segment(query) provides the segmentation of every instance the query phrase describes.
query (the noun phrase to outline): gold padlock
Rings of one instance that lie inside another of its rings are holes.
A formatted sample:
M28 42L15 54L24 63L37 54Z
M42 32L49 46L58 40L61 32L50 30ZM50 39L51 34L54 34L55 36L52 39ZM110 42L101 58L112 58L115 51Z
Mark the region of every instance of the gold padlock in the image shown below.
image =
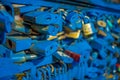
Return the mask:
M58 38L58 36L60 36L64 34L64 32L60 32L55 36L50 35L48 39L46 40L52 40Z
M120 26L120 17L117 21L117 22Z
M51 36L51 34L47 40L53 40L54 39L58 37L56 36Z
M64 26L65 32L68 33L72 32L72 30L66 26Z
M64 32L60 32L56 35L59 36L64 34Z
M58 37L58 40L62 40L66 38L66 36L64 35L62 35Z
M66 37L70 38L74 38L75 39L79 38L80 32L80 30L79 30L75 32L73 32L66 34Z
M91 24L89 23L85 24L83 24L83 33L85 36L89 36L89 35L93 34L92 27L91 29Z

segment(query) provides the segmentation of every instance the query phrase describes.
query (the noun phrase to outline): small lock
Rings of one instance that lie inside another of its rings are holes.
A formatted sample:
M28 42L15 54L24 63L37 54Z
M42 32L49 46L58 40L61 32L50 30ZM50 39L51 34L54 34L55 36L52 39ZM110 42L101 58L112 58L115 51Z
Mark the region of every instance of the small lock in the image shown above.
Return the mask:
M90 23L86 23L88 24L84 24L83 27L83 33L85 36L89 36L89 35L93 34L93 31Z

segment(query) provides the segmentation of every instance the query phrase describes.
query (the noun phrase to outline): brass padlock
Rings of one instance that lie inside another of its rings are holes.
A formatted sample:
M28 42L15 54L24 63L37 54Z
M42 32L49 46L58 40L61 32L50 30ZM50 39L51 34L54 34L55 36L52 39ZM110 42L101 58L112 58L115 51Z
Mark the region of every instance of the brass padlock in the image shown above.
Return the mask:
M120 17L117 21L117 22L120 26Z
M92 28L90 23L86 23L88 24L83 24L83 33L85 36L89 36L89 35L93 34Z

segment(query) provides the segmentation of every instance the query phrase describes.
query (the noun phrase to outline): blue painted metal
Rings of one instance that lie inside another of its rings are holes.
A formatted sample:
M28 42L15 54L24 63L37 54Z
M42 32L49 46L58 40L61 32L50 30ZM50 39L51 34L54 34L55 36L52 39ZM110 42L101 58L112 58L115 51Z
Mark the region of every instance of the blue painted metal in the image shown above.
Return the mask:
M56 36L60 29L60 26L50 25L46 26L40 25L32 25L32 27L31 25L32 29L40 33L46 34L54 36ZM38 29L38 27L39 27L39 28Z
M1 74L0 78L12 75L18 72L18 66L12 63L12 60L7 58L0 58L0 62L1 63L0 66L2 67L0 68L1 73L3 73L3 74ZM7 65L10 64L12 67L9 68ZM5 68L7 70L8 69L9 71L4 71ZM13 72L12 72L12 69L14 69ZM14 69L16 67L16 69ZM9 70L11 68L11 70ZM12 72L12 73L11 72Z
M0 57L6 57L6 58L10 56L12 53L13 52L5 47L6 46L0 45Z
M48 41L39 41L41 42L36 42L35 45L34 43L30 49L32 52L39 55L48 56L52 54L57 51L58 46L57 43L58 42Z
M37 55L31 54L26 54L23 52L19 52L17 53L11 54L10 56L13 61L17 63L26 62L28 60L32 60L37 59Z
M116 64L119 64L120 48L120 31L119 29L120 23L119 19L120 17L118 9L114 7L112 9L111 7L107 8L104 6L102 6L94 4L88 4L84 2L78 1L74 2L70 1L58 0L45 1L35 0L36 1L30 0L23 0L19 1L15 0L6 0L6 2L2 1L2 6L6 8L0 10L0 80L20 80L18 79L25 80L69 80L73 79L78 80L104 80L109 78L109 74L113 76L113 78L118 79ZM105 22L107 26L104 27L97 24L100 19ZM17 20L21 20L22 27L17 24L11 25ZM79 30L80 34L77 39L71 38L76 36L75 32ZM99 30L103 31L107 35L103 36L99 35L98 32ZM14 7L11 3L25 5L21 7ZM69 39L66 35L71 34ZM107 10L110 8L112 10ZM16 20L16 15L18 19ZM6 43L2 45L1 43ZM47 38L51 38L50 40ZM15 20L14 18L15 15Z
M6 39L6 33L5 32L1 32L0 35L0 44L5 43Z
M1 29L2 30L6 32L10 32L11 30L11 25L10 27L11 23L10 25L11 21L8 20L10 20L9 16L12 17L5 11L0 11L1 15L0 13L0 17Z
M40 8L40 6L23 6L21 7L16 7L15 10L15 14L23 14L29 12L34 11Z
M40 12L35 11L35 12L28 13L24 15L24 21L30 22L33 23L46 25L51 24L55 21L54 15L48 12L42 12L38 11Z
M82 22L81 18L80 18L78 13L74 12L70 12L70 14L69 12L66 18L67 24L66 22L67 27L74 31L81 28L82 26Z
M18 36L14 37L10 36L12 37L7 37L7 39L6 43L7 47L16 52L18 52L24 50L29 49L32 43L32 42L31 38L25 37L16 37Z
M1 25L0 30L0 44L3 43L5 43L6 37L6 33L10 32L11 31L11 27L13 20L12 13L10 15L6 10L2 9L0 11L0 27ZM11 5L6 5L9 7L11 7ZM12 10L10 11L12 12Z
M72 58L68 56L62 52L58 52L53 54L55 58L58 58L56 59L61 60L65 63L72 63L73 62L73 58Z

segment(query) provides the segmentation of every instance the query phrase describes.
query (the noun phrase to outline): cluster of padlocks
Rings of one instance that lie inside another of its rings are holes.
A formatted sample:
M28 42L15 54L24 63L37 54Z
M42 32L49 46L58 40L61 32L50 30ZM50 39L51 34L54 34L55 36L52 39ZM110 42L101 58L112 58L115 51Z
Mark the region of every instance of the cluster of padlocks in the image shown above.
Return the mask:
M110 13L94 10L83 9L79 10L75 9L65 9L68 7L62 8L48 7L49 3L43 1L44 6L36 5L19 5L19 0L17 4L6 3L0 4L0 80L116 80L120 79L120 22L120 16Z

